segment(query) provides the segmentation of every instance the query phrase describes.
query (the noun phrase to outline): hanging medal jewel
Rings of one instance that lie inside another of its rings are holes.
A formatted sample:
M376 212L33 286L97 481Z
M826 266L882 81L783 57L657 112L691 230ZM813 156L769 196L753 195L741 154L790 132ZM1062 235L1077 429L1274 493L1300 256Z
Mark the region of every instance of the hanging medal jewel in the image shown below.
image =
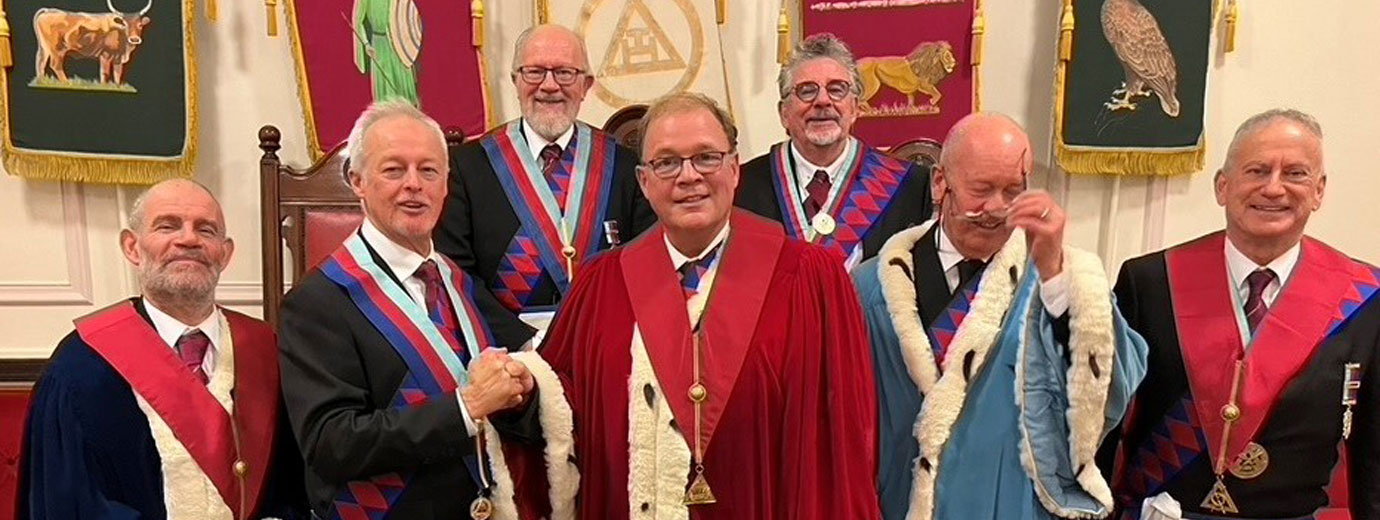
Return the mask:
M836 222L834 218L826 212L821 211L812 218L812 226L815 231L820 234L826 236L832 235L836 228Z
M687 396L694 403L695 415L694 469L695 475L690 484L683 499L683 505L703 505L716 503L716 499L704 475L702 436L702 405L708 398L708 389L703 385L700 370L701 333L695 330L692 334L693 377L695 381L688 390Z
M473 520L487 520L493 516L493 503L488 496L491 491L491 485L484 470L486 464L484 447L485 423L482 419L476 422L475 447L481 489L478 490L478 497L470 504L470 515Z
M1241 411L1237 403L1241 384L1245 370L1245 361L1237 360L1228 402L1221 409L1221 414L1223 421L1223 430L1219 449L1215 459L1214 470L1216 481L1211 489L1199 506L1218 514L1236 514L1240 512L1226 487L1223 478L1227 469L1226 464L1228 446L1232 425L1241 417ZM1263 472L1263 465L1259 470Z
M1361 385L1360 372L1361 367L1359 363L1346 363L1344 367L1344 379L1342 393L1342 404L1345 408L1342 423L1342 436L1344 440L1349 438L1351 432L1353 419L1352 407L1357 404L1359 390Z

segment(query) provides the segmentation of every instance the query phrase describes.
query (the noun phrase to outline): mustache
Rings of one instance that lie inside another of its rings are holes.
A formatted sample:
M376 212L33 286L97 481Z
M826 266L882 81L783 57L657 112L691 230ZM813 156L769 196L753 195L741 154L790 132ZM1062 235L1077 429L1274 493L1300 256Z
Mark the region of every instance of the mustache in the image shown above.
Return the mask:
M187 252L169 257L163 262L163 266L165 267L175 262L183 260L190 260L201 264L205 266L210 266L211 262L209 258L205 253L199 252Z
M810 119L832 119L836 120L842 118L836 109L830 108L826 108L824 109L817 109L809 114L807 118Z

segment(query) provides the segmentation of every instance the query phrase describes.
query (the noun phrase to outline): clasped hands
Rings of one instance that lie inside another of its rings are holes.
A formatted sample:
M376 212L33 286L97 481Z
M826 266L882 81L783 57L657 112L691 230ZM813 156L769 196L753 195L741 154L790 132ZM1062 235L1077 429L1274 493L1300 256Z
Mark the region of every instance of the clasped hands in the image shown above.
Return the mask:
M472 419L476 421L484 420L493 413L517 407L523 403L534 387L534 381L531 373L523 363L513 360L504 349L489 348L480 353L480 357L469 365L470 383L461 390L461 397Z

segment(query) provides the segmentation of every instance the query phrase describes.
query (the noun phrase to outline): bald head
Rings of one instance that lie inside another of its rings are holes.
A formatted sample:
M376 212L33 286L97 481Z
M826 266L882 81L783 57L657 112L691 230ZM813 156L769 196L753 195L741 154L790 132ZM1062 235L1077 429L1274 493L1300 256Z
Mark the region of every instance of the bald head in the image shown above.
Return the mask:
M998 113L975 113L964 117L951 128L943 144L938 164L946 173L963 175L969 163L998 163L1026 174L1032 169L1033 161L1029 139L1022 127L1009 117Z
M175 178L162 181L154 185L138 196L132 204L127 223L127 228L135 232L141 232L145 221L145 208L151 199L186 200L188 196L195 197L205 197L213 207L220 223L224 222L222 211L218 202L210 191L204 185L189 179Z

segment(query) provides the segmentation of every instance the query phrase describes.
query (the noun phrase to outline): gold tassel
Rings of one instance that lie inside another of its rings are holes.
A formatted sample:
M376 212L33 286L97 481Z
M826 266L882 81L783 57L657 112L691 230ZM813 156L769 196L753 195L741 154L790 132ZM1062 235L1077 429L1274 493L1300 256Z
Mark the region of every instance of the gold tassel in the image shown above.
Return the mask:
M536 0L536 4L535 8L536 14L536 24L546 24L550 23L550 13L549 0Z
M973 20L971 30L972 44L971 49L970 64L975 67L980 66L982 62L985 30L985 17L980 7L976 12Z
M1073 33L1075 25L1075 21L1072 0L1064 0L1060 22L1059 51L1059 60L1065 62L1071 61L1073 48Z
M716 22L718 25L722 25L726 22L727 0L716 0Z
M13 59L10 47L10 27L7 20L3 4L3 0L0 0L0 68L8 68L13 66Z
M217 0L206 0L206 16L210 21L214 22L218 20L218 5Z
M265 4L267 16L267 33L270 37L274 37L278 36L279 32L277 13L278 0L265 0Z
M790 25L785 0L783 0L779 13L777 28L778 37L777 42L777 60L779 64L785 64L789 59L791 53L790 36Z
M1237 26L1239 18L1239 9L1237 0L1229 0L1228 7L1225 14L1226 33L1225 52L1230 53L1235 51L1236 44Z
M475 48L482 48L484 43L484 5L482 0L472 0L470 5L472 20L472 42Z

